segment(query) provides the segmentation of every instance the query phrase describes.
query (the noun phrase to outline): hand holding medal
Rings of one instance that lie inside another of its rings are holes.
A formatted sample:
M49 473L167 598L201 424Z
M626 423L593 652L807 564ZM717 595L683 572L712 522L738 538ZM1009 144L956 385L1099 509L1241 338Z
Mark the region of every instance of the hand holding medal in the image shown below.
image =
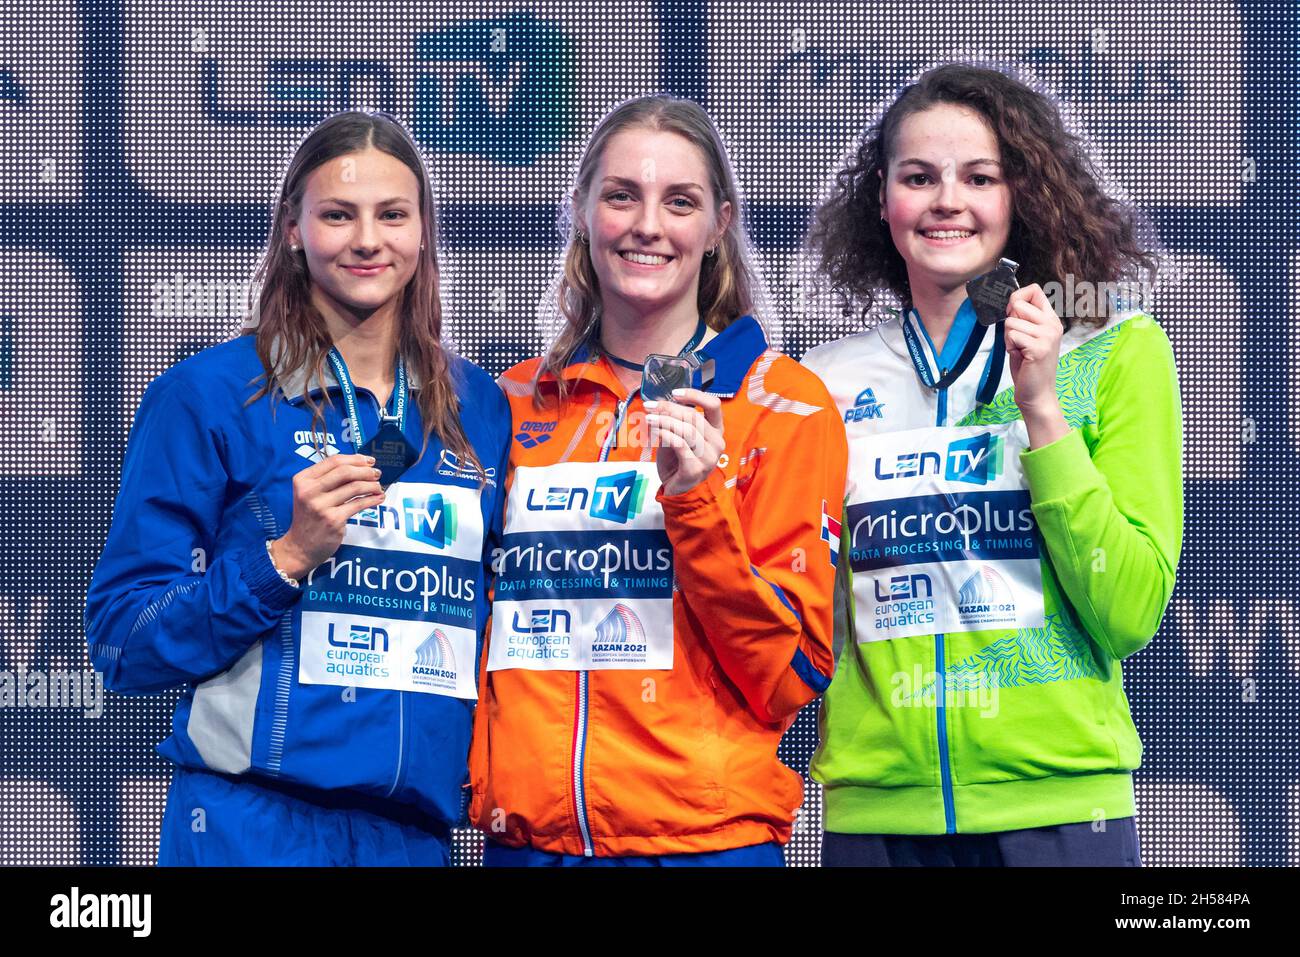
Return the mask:
M720 397L695 389L676 389L670 401L647 401L645 405L652 443L659 445L656 462L665 494L675 494L691 489L705 479L717 466L725 447Z
M1038 283L1014 291L1009 297L1004 330L1017 404L1027 418L1028 410L1045 410L1057 407L1056 378L1063 325Z
M271 543L272 559L276 567L292 578L300 579L335 553L342 542L348 519L364 509L373 507L383 501L385 494L379 484L380 473L371 457L363 455L339 454L328 457L296 474L293 479L293 509L291 527L283 537Z

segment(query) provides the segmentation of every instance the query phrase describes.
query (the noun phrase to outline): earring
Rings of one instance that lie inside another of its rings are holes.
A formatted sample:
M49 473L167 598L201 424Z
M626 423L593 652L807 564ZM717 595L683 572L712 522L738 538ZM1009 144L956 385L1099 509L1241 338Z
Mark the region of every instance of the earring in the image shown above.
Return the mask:
M299 249L298 245L294 244L290 244L290 247L289 245L290 250L296 253Z
M711 257L715 256L718 250L718 246L716 243L713 247L705 252L705 257Z
M589 245L589 237L585 233L580 230L576 230L576 234L580 242L585 245Z

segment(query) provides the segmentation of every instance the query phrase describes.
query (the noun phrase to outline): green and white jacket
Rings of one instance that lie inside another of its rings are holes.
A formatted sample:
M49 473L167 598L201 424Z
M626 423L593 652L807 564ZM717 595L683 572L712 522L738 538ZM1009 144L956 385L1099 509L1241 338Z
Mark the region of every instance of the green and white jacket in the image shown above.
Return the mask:
M1032 451L1013 394L1009 360L990 404L978 406L975 397L1000 328L993 329L965 371L947 388L931 391L920 382L898 317L868 331L813 349L802 362L823 379L845 420L851 458L838 557L837 670L823 702L812 776L825 786L825 828L831 832L925 834L998 831L1130 816L1135 812L1131 774L1143 752L1123 688L1120 660L1141 649L1156 633L1170 596L1182 542L1182 427L1178 382L1170 342L1151 316L1134 313L1115 317L1102 329L1077 323L1062 338L1057 390L1070 433ZM960 309L941 355L926 338L924 360L940 371L951 366L975 321L968 301Z

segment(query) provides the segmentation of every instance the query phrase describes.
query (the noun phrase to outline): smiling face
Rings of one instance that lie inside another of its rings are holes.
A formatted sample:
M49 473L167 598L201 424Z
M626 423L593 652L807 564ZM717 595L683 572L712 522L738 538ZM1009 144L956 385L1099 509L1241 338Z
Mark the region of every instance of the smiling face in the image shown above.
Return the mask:
M731 218L731 204L715 204L706 160L700 149L677 133L634 127L618 132L607 141L588 188L576 211L577 227L589 236L590 257L599 282L604 309L617 304L643 312L669 310L687 305L694 310L703 254L719 242Z
M324 296L348 312L368 314L396 298L413 276L419 262L421 235L419 184L414 173L398 159L375 148L340 156L321 165L308 176L298 218L287 221L289 241L303 250L312 281L313 297Z
M995 266L1006 245L1011 225L1012 196L1002 172L997 137L982 116L973 110L952 104L939 104L908 116L900 124L881 185L882 214L888 222L893 242L906 264L912 290L923 284L949 291Z

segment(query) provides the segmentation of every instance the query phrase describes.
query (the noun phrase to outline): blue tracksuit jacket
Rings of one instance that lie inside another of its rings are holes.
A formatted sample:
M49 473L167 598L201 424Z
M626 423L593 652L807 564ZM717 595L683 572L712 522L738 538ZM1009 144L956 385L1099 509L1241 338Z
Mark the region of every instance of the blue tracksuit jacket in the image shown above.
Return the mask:
M458 820L471 726L477 659L487 612L487 556L498 533L511 416L504 398L489 375L463 359L451 359L464 428L486 474L486 485L431 436L426 454L391 486L385 505L352 518L341 550L297 590L277 577L264 543L287 532L292 518L292 478L317 459L304 392L323 388L301 374L285 381L273 414L269 395L245 407L262 371L250 334L186 358L155 380L144 394L128 444L112 526L86 598L85 624L91 659L111 690L137 694L183 687L170 735L158 750L179 765L393 800L451 825ZM323 390L328 396L324 444L344 453L354 452L341 391L327 367ZM378 429L378 403L372 392L358 387L358 411L366 438ZM423 442L419 410L413 401L407 403L406 435L418 450Z

